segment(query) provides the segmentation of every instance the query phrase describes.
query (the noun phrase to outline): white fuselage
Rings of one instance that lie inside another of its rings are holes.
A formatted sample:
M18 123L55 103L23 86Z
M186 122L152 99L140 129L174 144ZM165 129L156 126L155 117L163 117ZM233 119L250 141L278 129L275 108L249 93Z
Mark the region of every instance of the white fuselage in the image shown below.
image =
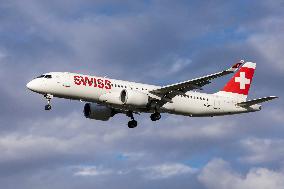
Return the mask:
M31 90L41 94L49 94L55 97L85 101L98 103L102 103L111 107L118 108L122 110L131 108L133 111L152 112L152 110L139 107L130 107L123 104L107 104L100 98L107 93L119 94L123 89L136 91L152 96L148 91L160 88L160 86L151 85L132 82L99 77L65 72L51 72L52 78L37 78L31 81L28 85ZM174 97L171 102L167 102L160 108L161 112L165 112L173 114L192 116L213 116L234 114L251 112L260 110L260 106L256 105L249 108L245 108L235 105L242 100L235 98L221 96L214 94L209 94L189 91L184 95L179 95ZM83 83L79 78L88 78Z

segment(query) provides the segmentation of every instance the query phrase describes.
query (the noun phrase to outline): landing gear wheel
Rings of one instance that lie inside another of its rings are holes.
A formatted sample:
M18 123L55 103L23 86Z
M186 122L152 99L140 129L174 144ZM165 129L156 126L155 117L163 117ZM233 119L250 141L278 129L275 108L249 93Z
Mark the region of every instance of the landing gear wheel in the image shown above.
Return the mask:
M136 120L132 120L128 122L128 126L129 128L133 128L137 127L137 121Z
M51 110L52 106L51 108L51 103L50 102L53 97L53 95L47 94L43 96L45 97L47 101L47 105L45 106L45 110L48 110L46 111Z
M131 118L131 121L128 122L128 126L129 128L133 128L137 127L137 122L134 118L133 113L132 111L129 111L126 115Z
M160 119L161 118L161 114L157 112L152 114L151 115L150 117L152 121L156 121Z
M51 110L51 108L52 108L50 104L49 104L45 106L45 110Z

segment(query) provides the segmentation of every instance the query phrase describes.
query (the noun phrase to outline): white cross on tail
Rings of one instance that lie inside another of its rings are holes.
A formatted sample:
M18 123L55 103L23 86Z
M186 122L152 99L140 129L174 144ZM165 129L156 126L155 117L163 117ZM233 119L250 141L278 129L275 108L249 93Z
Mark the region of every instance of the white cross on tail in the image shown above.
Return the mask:
M235 78L235 82L241 83L240 84L240 89L245 89L247 84L250 84L250 79L247 79L246 76L245 72L240 72L240 76Z

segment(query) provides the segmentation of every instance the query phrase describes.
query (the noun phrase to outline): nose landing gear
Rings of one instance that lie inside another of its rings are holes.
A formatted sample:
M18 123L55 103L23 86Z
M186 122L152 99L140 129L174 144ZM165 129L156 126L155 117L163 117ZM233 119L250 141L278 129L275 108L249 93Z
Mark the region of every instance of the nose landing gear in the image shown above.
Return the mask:
M50 111L52 107L51 104L51 100L53 97L53 95L47 94L43 96L46 98L48 104L46 105L45 106L45 110L49 111L49 109Z

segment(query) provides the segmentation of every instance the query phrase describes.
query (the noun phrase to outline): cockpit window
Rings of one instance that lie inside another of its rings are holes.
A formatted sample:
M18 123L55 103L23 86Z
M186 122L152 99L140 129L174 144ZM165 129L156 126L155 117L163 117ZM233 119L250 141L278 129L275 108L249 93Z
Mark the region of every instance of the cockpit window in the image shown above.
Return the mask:
M45 75L45 78L51 79L52 77L52 75Z
M41 75L36 78L41 78L45 77L45 75Z

